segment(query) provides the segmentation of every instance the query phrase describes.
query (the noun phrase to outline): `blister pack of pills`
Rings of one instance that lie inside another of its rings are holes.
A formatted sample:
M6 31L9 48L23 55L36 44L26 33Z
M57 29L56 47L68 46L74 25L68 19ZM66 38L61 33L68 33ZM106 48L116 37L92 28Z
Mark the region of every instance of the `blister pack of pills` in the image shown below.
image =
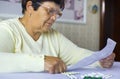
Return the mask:
M109 78L113 76L110 74L104 74L99 72L95 72L83 74L80 74L80 72L63 72L65 73L60 73L66 76L70 79L109 79ZM81 76L76 76L76 75L80 75Z
M98 72L91 72L93 73L89 73L81 75L81 79L108 79L113 76L110 74L105 74Z

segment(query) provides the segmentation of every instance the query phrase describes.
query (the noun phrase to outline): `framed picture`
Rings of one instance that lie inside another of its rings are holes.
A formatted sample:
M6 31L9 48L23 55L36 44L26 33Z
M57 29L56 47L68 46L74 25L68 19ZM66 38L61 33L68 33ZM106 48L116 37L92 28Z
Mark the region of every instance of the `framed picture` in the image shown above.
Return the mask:
M86 0L65 0L65 10L64 8L62 17L61 17L56 21L58 22L62 22L77 23L86 23ZM20 1L22 0L0 0L0 18L5 18L18 17L22 16L22 11Z
M77 23L86 23L86 4L87 4L86 0L65 0L65 9L63 10L63 14L61 18L59 19L58 20L58 21L63 22Z

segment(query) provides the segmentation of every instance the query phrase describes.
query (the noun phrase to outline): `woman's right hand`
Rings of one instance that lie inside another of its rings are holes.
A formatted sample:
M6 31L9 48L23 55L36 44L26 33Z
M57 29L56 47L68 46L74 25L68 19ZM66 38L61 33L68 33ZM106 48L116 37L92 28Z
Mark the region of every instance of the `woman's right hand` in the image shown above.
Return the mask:
M45 56L45 71L49 71L47 72L54 74L54 73L58 73L65 72L67 67L66 66L65 64L60 58L51 56Z

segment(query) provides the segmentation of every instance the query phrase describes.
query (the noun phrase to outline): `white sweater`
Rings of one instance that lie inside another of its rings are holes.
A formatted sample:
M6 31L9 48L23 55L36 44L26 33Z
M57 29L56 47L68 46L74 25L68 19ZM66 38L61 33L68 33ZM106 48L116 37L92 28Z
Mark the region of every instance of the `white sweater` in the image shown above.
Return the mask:
M67 64L65 65L71 65L76 63L80 60L92 54L92 51L90 51L86 49L80 48L78 47L69 40L63 36L63 35L56 31L52 29L48 32L47 33L43 33L37 41L34 41L31 36L27 33L24 27L20 22L18 19L11 19L4 21L0 22L0 72L37 72L44 71L44 55L59 57ZM97 62L92 65L95 66L101 65Z

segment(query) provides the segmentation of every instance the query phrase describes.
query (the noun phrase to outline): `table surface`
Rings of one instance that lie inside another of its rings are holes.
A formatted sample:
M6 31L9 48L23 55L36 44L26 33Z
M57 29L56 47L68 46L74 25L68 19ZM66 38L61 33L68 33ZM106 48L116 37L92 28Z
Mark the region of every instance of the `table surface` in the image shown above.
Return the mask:
M70 79L68 77L62 74L56 74L42 73L0 73L0 79ZM71 70L68 70L68 72L79 72L79 74L74 75L78 78L76 79L82 79L80 76L84 74L89 74L93 72L95 72L93 73L99 72L103 74L109 74L113 76L107 79L120 79L120 74L119 76L120 70L120 62L114 62L114 63L113 67L108 69L106 68L102 69L104 68L83 68Z

